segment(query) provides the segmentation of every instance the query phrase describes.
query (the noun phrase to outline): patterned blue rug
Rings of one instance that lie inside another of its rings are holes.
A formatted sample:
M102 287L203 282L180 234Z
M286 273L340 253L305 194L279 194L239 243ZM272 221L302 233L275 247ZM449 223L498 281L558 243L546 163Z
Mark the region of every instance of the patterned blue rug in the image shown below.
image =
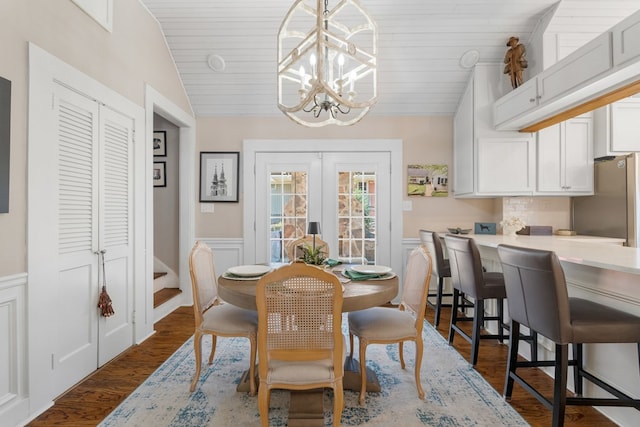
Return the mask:
M418 398L413 372L414 348L413 343L405 343L406 370L400 369L397 345L370 345L367 350L367 365L376 372L382 388L381 393L368 393L364 408L358 405L358 392L345 391L345 406L341 421L343 426L447 426L528 426L522 418L429 324L425 322L424 335L425 348L421 370L422 382L426 395L424 402ZM238 338L219 338L214 362L211 366L204 364L200 381L194 393L189 393L189 386L194 370L193 338L186 342L159 368L99 425L103 427L122 426L186 427L191 426L258 426L260 423L256 397L236 392L236 385L242 373L248 366L249 340ZM289 403L289 391L272 391L270 410L270 426L286 426ZM326 390L325 395L325 418L327 427L332 425L332 391ZM211 341L206 336L203 342L203 359L207 359Z

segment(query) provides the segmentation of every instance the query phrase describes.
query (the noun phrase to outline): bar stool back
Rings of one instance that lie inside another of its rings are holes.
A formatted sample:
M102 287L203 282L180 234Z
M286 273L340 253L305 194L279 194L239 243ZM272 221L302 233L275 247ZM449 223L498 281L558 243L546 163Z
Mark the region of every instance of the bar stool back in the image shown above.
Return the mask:
M443 293L444 289L444 278L451 278L451 272L449 260L445 259L440 236L435 232L422 229L419 232L421 241L431 255L433 260L433 267L432 274L437 277L438 281L437 289L435 293L431 292L428 294L427 303L430 307L435 309L434 323L435 327L439 326L441 310L442 307L450 307L453 305L448 303L443 303L443 297L452 297L453 293ZM435 302L430 301L429 298L436 297Z
M497 339L501 341L507 338L505 332L503 301L506 297L506 292L502 272L484 272L479 252L473 238L446 234L445 243L449 254L452 282L454 290L449 337L449 344L453 343L455 331L471 343L471 365L477 365L479 343L481 339ZM459 298L461 292L474 300L473 319L459 313ZM498 316L485 316L485 301L489 299L495 299L497 303ZM481 334L481 329L486 321L497 321L499 334ZM457 322L473 320L473 330L470 336L459 326Z
M586 343L636 343L640 354L640 317L583 299L569 298L563 268L554 252L504 245L498 245L498 253L502 264L508 300L508 308L511 320L507 374L504 390L505 399L510 400L515 380L549 409L553 409L552 426L563 426L566 405L615 406L630 406L640 410L640 400L632 398L584 370L582 356L582 346ZM518 341L513 338L518 336L520 325L524 325L555 342L555 361L517 361ZM516 368L554 366L554 395L551 401L530 385L516 372ZM597 385L617 398L581 398L584 378ZM567 369L569 365L574 366L575 391L578 397L566 398ZM569 361L568 344L573 345L573 359Z

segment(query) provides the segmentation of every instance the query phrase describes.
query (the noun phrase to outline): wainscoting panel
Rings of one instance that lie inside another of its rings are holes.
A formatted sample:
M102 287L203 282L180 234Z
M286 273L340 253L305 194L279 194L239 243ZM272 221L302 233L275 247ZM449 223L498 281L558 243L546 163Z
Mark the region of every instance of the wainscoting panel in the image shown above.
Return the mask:
M217 276L223 274L228 268L243 264L244 260L243 256L244 252L244 240L240 238L202 238L197 240L199 240L207 244L212 249L214 258L214 262Z
M26 292L27 274L19 274L10 276L0 277L0 417L3 425L16 425L28 418L29 412L27 390L27 362L26 343L27 339L26 316Z

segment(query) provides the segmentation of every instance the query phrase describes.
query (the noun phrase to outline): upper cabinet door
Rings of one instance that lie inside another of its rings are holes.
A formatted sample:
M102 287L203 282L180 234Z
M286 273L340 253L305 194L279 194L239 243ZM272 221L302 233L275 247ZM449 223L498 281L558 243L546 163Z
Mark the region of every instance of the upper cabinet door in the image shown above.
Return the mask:
M613 60L614 66L616 66L638 57L640 54L640 14L636 13L621 22L612 29L613 43Z
M592 194L593 190L593 127L591 115L583 117L578 117L544 129L538 132L537 159L537 193L542 194L566 196Z
M478 138L477 167L478 195L531 195L534 189L535 161L534 141L530 138Z
M611 34L607 32L597 37L589 43L578 49L557 63L542 72L538 77L538 93L541 103L549 102L562 96L573 96L573 92L582 85L593 80L611 68L612 61L611 54Z
M565 178L564 184L567 191L574 194L593 193L593 124L591 117L580 117L569 120L565 124L565 141L564 156Z
M538 106L538 99L537 78L535 77L526 82L515 90L504 96L496 101L493 106L494 119L493 123L497 126L509 119L526 112Z

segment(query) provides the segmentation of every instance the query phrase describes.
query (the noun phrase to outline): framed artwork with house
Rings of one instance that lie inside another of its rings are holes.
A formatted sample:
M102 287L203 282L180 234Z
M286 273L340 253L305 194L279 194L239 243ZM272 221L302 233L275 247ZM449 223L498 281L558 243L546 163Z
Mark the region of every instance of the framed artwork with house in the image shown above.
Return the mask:
M200 152L200 202L239 202L239 152Z

